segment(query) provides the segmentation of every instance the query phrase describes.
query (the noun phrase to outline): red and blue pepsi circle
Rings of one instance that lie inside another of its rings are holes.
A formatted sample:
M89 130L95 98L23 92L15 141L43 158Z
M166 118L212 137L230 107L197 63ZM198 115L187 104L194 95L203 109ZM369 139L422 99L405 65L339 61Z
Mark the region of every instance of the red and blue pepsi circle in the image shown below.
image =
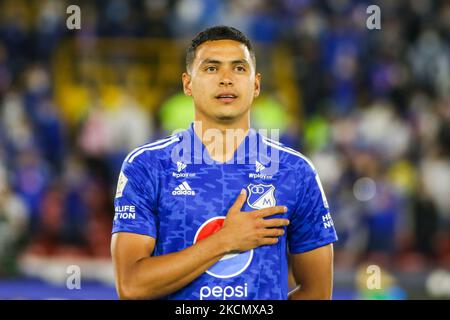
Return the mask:
M208 274L217 278L230 278L238 275L245 271L250 264L252 260L253 256L253 249L245 252L232 254L228 254L223 257L216 263L206 271ZM219 216L210 219L203 223L198 229L194 239L194 244L206 238L221 229L225 220L225 216Z

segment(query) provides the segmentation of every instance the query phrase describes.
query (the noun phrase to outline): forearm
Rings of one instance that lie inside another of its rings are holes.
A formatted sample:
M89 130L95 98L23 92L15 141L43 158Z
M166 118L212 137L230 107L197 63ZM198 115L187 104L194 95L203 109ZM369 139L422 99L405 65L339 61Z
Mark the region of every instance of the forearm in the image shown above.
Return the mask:
M118 284L120 297L127 299L154 299L172 293L185 286L202 274L227 253L227 248L219 231L192 246L180 251L160 256L143 258L134 263L127 273L123 275L122 282Z
M297 287L288 294L288 300L329 300L332 298L333 284L333 248L332 243L307 252L294 254L290 255L289 262L292 269L292 274L294 282Z

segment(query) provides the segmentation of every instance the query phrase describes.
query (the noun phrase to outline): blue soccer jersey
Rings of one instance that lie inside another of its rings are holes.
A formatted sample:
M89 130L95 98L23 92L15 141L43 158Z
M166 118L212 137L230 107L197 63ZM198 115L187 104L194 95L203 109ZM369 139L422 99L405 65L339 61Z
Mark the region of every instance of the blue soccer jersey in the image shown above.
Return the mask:
M287 206L288 212L267 218L288 218L291 222L285 229L286 233L277 244L258 247L249 251L225 256L187 286L165 297L169 299L207 300L212 299L288 299L288 253L303 253L336 241L337 237L324 193L318 175L310 161L301 154L250 129L245 139L234 153L234 157L226 163L213 161L191 125L189 129L153 143L135 149L125 158L119 178L115 200L115 214L112 232L130 232L154 237L156 241L154 256L176 252L191 246L220 229L227 213L243 188L247 189L247 199L241 211L251 211L277 205Z

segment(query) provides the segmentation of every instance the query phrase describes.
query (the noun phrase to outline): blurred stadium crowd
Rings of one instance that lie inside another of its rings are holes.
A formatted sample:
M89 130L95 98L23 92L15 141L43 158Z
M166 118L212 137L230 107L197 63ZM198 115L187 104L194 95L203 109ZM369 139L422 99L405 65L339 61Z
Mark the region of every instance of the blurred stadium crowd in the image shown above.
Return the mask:
M351 269L368 262L403 272L419 272L432 268L450 268L450 1L441 0L357 1L269 0L148 0L44 1L1 0L0 9L0 277L19 274L18 262L23 255L98 257L108 257L111 225L114 213L112 199L121 162L127 153L138 145L172 133L168 131L192 121L191 103L178 94L169 99L169 94L181 92L180 73L156 93L161 99L138 99L131 89L97 90L98 83L85 82L88 91L58 90L58 79L71 72L55 62L57 50L70 40L87 53L102 39L135 39L150 44L157 39L182 44L205 27L216 24L232 25L243 31L261 48L275 47L287 49L293 78L286 86L293 86L297 101L278 94L276 81L271 83L272 74L286 67L286 62L265 54L266 50L257 51L258 68L263 70L263 80L270 84L262 88L271 94L255 109L254 126L281 128L283 140L312 159L321 177L330 205L340 240L336 245L335 269ZM66 25L66 6L77 3L81 9L81 30L67 30ZM381 7L381 30L368 30L366 9L372 3ZM181 73L183 67L181 59L173 62Z

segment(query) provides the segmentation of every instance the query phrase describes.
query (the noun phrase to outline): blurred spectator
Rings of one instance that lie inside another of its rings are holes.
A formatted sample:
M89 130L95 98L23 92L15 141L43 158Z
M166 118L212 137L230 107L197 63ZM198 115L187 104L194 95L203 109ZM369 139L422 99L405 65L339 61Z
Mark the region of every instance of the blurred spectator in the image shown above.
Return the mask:
M424 255L429 258L433 258L434 250L434 245L439 227L439 217L436 206L421 184L418 190L416 197L414 197L412 207L414 219L415 249Z
M158 111L158 117L161 128L160 136L165 136L173 134L174 130L179 130L183 128L187 128L194 119L194 107L192 99L181 92L179 92L171 96L165 101L161 105L160 109Z
M11 83L11 78L12 76L9 69L7 58L7 53L2 43L0 43L0 96L2 96L5 94Z
M64 34L65 30L64 26L65 22L65 12L64 1L46 0L40 3L36 24L35 44L34 48L36 58L41 61L49 62L53 52L57 49L57 46Z
M13 173L13 183L14 189L24 200L28 208L30 215L30 231L32 235L37 231L39 220L40 211L39 209L40 203L47 187L51 183L52 177L49 168L42 158L38 150L31 147L19 152Z
M21 252L26 235L28 220L28 213L26 205L23 202L9 187L7 174L5 169L0 164L0 276L15 274L15 263L17 255Z

